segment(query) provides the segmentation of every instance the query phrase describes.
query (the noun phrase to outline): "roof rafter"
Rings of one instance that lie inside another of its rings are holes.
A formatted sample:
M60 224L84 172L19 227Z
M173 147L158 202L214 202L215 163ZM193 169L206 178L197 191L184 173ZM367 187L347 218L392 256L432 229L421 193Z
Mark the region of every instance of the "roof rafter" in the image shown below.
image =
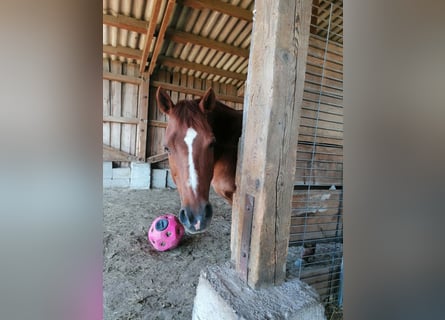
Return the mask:
M142 74L143 73L145 69L145 65L147 61L151 46L151 42L152 42L155 29L157 20L160 12L161 2L161 0L154 0L155 2L153 6L153 14L149 23L149 25L146 31L146 39L144 49L142 53L142 55L139 72Z
M185 44L189 43L212 49L247 58L249 57L249 50L237 47L221 42L200 36L185 32L168 28L165 37L175 42Z
M174 6L176 2L175 0L169 0L163 18L160 29L158 34L157 39L150 63L148 73L151 75L153 71L157 61L158 56L162 46L164 39L165 32L167 28L167 24L169 23L171 16L173 12Z
M229 71L192 62L182 60L163 56L159 56L158 61L166 66L173 67L180 67L211 74L229 78L239 80L245 81L247 79L247 75Z
M140 33L146 33L147 31L148 26L148 22L123 15L118 15L116 16L105 14L103 16L103 24L109 25L128 30Z
M135 49L118 45L118 46L114 47L110 45L103 45L103 52L112 55L120 56L128 58L137 60L141 58L142 51L140 50Z

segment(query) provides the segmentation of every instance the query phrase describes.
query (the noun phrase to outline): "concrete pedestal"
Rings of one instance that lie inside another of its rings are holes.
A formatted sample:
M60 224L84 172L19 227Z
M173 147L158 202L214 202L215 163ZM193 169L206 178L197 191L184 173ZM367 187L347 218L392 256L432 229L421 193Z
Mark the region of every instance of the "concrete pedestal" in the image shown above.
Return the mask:
M206 320L217 319L221 320L280 319L316 320L325 319L323 306L319 301L318 294L310 287L297 279L283 283L282 285L265 289L253 290L241 281L238 276L228 263L222 266L214 266L208 267L201 272L195 298L192 319L195 320Z

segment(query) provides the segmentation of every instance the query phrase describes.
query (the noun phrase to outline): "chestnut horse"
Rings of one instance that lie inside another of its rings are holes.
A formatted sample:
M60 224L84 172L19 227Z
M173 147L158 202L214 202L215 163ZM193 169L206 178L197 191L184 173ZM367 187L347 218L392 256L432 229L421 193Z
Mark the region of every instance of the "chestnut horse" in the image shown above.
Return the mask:
M213 210L209 200L210 184L218 194L223 197L231 204L235 187L235 176L237 159L238 143L242 128L242 111L237 111L218 101L212 88L208 89L201 99L178 101L175 105L165 90L159 87L156 94L157 104L162 112L168 115L168 121L164 141L164 147L167 152L172 177L177 187L182 205L178 217L188 233L197 233L205 231L211 221Z

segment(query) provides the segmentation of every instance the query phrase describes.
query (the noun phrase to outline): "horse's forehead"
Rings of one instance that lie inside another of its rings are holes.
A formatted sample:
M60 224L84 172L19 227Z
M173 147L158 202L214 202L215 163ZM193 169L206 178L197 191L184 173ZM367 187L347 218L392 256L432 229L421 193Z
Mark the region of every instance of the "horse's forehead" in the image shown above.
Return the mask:
M191 132L194 132L194 135L204 138L213 135L212 130L206 119L200 119L194 118L192 121L191 119L185 120L187 119L170 118L168 126L169 132L172 135L177 139L184 139L185 136Z

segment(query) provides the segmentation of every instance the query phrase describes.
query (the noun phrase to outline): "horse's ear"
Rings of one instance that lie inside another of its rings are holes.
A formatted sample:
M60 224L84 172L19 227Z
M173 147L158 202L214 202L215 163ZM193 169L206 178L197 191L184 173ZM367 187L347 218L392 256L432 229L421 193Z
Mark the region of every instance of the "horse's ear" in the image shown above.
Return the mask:
M206 113L211 111L215 106L216 102L216 99L215 94L212 88L209 88L199 103L199 106L202 112Z
M162 87L159 87L156 93L156 96L157 104L161 111L166 114L170 114L169 113L174 106L174 104L169 96Z

